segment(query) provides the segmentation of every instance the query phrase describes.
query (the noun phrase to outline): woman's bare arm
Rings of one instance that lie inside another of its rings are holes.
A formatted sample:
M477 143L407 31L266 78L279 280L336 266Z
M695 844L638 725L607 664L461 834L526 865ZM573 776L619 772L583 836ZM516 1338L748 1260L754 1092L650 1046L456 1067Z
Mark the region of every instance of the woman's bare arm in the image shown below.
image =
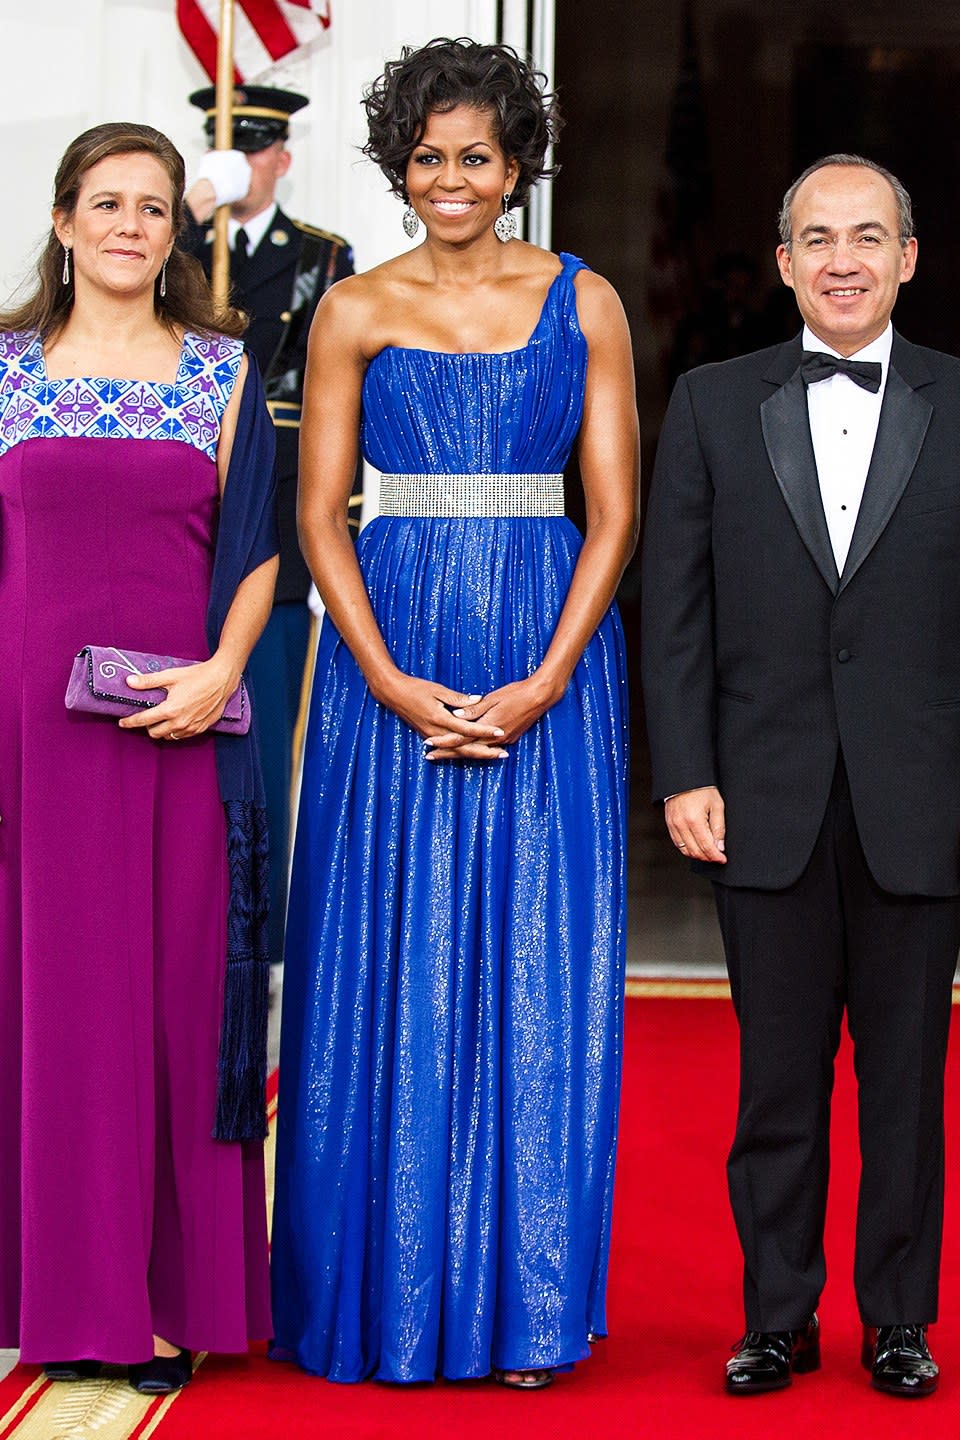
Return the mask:
M608 283L588 271L577 275L578 313L589 351L583 418L579 438L579 457L586 502L586 535L554 635L539 668L528 678L497 689L462 711L465 718L490 721L503 731L503 744L511 743L561 698L588 642L612 600L624 568L635 548L639 525L639 437L631 344L627 323L619 298ZM473 751L449 728L430 737L433 742L432 758L473 758Z
M147 676L131 677L128 683L132 689L164 687L169 692L162 704L120 721L121 728L145 728L153 739L183 739L201 734L220 718L227 701L238 685L247 660L268 619L272 606L278 563L275 556L247 575L238 588L224 623L217 650L209 660L196 665L172 669ZM217 454L218 477L222 494L226 481L248 363L245 355L234 388L223 416Z
M478 697L452 690L427 677L405 675L392 660L373 614L347 524L347 510L357 459L362 387L371 331L375 328L377 304L383 304L383 292L368 275L342 280L327 293L315 313L309 344L301 434L298 522L301 546L328 613L355 658L376 700L389 707L423 736L451 726L464 739L499 740L496 724L451 717L449 706L459 707Z

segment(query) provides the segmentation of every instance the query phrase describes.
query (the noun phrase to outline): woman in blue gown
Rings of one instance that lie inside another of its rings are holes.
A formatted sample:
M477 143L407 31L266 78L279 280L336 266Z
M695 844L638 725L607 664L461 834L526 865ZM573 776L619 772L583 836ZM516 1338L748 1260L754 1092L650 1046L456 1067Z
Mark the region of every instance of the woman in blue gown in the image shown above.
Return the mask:
M335 285L319 307L311 339L301 462L301 541L327 608L316 668L288 916L273 1247L275 1351L334 1381L494 1377L515 1388L541 1387L603 1335L622 1036L627 742L625 651L612 595L637 536L638 447L631 353L625 317L613 289L570 255L556 256L512 237L512 210L542 175L556 117L542 80L507 48L446 39L402 55L367 93L370 153L406 204L405 229L424 225L426 239L394 261ZM353 546L345 521L359 435L365 457L381 471L381 512ZM576 442L588 510L585 540L562 514L562 471Z

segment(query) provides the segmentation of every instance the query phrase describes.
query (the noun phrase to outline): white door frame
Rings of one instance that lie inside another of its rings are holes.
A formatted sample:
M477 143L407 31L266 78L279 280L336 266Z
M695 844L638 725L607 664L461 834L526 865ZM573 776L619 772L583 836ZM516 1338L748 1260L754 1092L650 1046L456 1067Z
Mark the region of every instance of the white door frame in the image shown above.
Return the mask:
M549 89L554 88L555 36L555 20L556 0L498 0L498 41L512 45L521 55L529 55L538 69L546 73ZM545 248L551 248L552 192L550 185L541 184L532 191L526 215L525 235L528 240Z

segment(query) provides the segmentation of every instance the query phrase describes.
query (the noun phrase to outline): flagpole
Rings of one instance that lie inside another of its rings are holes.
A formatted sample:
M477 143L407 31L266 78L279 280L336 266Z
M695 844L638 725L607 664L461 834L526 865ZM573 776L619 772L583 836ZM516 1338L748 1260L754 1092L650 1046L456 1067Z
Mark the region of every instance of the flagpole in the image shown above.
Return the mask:
M214 145L217 150L232 149L233 90L234 72L233 54L234 48L234 0L220 0L220 17L217 52L215 135ZM216 208L214 219L214 234L212 268L212 289L215 303L218 309L226 308L229 289L229 267L228 220L230 208L229 203Z

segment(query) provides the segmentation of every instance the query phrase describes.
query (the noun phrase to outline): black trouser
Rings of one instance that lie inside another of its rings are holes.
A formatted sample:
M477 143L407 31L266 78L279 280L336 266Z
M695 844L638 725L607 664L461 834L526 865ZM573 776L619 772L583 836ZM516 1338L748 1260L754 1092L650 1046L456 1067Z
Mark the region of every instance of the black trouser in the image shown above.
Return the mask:
M929 1323L937 1317L944 1170L943 1083L954 973L960 939L960 900L897 896L881 890L870 875L857 834L845 769L840 759L820 834L803 877L785 891L762 891L714 885L741 1040L741 1080L737 1130L728 1162L729 1192L745 1260L744 1289L747 1328L782 1331L802 1325L816 1308L825 1279L823 1233L829 1166L829 1124L834 1062L844 1007L854 1045L862 1168L857 1221L854 1282L862 1319L868 1324Z

